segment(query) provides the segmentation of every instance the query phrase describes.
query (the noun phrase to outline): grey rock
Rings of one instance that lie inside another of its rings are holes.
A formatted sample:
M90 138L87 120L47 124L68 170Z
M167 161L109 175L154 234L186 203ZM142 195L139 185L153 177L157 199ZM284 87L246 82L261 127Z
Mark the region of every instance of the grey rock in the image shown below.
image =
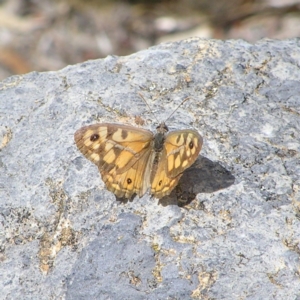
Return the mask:
M263 40L253 45L240 40L232 41L205 40L195 38L174 43L163 44L127 57L109 57L72 66L56 72L34 73L11 77L0 83L0 299L298 299L300 295L299 271L300 267L300 194L300 99L300 49L299 39L279 41ZM99 122L115 122L134 124L134 117L139 116L145 121L144 128L155 130L157 122L137 93L143 93L159 122L167 119L186 96L192 97L167 122L170 129L196 128L204 138L203 148L195 164L183 175L179 189L164 199L158 200L147 196L129 201L120 201L106 189L95 165L82 156L74 144L73 133L82 126Z

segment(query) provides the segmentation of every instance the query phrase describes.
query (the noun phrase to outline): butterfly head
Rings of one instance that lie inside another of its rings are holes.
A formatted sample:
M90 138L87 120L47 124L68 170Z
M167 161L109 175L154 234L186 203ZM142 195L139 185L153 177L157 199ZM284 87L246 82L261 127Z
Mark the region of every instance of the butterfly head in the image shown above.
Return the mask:
M157 127L157 132L154 139L154 148L156 152L161 152L163 148L163 146L165 139L165 133L168 132L168 128L164 122L163 122L158 126Z
M163 122L158 126L156 128L158 133L160 133L164 135L165 133L169 131L169 130L165 123Z

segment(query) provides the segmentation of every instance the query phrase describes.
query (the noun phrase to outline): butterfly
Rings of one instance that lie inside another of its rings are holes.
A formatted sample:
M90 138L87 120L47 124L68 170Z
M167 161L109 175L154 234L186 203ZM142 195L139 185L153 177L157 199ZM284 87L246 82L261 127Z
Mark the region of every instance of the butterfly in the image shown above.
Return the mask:
M109 123L100 123L83 127L76 131L74 137L76 145L83 155L97 165L107 189L120 198L131 198L136 194L141 198L150 188L150 194L159 199L170 194L177 184L185 169L191 166L197 158L203 144L203 140L201 136L197 131L189 129L183 130L179 130L168 133L168 127L162 122L157 128L157 133L153 134L151 131L132 126Z

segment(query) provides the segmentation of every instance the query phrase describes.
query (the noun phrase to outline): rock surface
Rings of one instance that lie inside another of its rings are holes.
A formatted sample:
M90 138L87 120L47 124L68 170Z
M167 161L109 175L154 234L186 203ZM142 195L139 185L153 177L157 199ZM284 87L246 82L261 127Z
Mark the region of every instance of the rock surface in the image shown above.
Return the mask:
M197 38L160 45L127 57L109 57L68 67L58 72L36 73L11 77L0 84L0 120L0 299L296 299L300 299L300 195L300 99L300 47L298 39L281 41L263 40L253 45L240 40L231 41L202 40ZM167 122L170 129L196 128L204 138L203 148L195 165L185 172L178 190L165 199L152 199L148 195L125 202L116 201L115 196L106 190L95 166L81 155L74 143L73 133L82 126L99 122L146 123L140 127L155 130L157 122L137 93L143 93L159 122L165 120L186 96L192 97Z

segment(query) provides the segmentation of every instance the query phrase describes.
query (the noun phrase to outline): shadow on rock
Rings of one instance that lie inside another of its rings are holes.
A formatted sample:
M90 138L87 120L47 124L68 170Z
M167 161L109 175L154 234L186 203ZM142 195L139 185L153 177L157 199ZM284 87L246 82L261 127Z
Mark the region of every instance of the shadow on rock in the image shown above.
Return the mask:
M232 185L235 181L235 177L227 170L223 167L217 162L213 162L210 160L202 156L199 156L195 163L188 169L184 172L180 180L178 185L175 189L170 195L163 198L158 202L163 206L172 205L185 206L195 199L196 195L199 193L211 193L228 187Z

